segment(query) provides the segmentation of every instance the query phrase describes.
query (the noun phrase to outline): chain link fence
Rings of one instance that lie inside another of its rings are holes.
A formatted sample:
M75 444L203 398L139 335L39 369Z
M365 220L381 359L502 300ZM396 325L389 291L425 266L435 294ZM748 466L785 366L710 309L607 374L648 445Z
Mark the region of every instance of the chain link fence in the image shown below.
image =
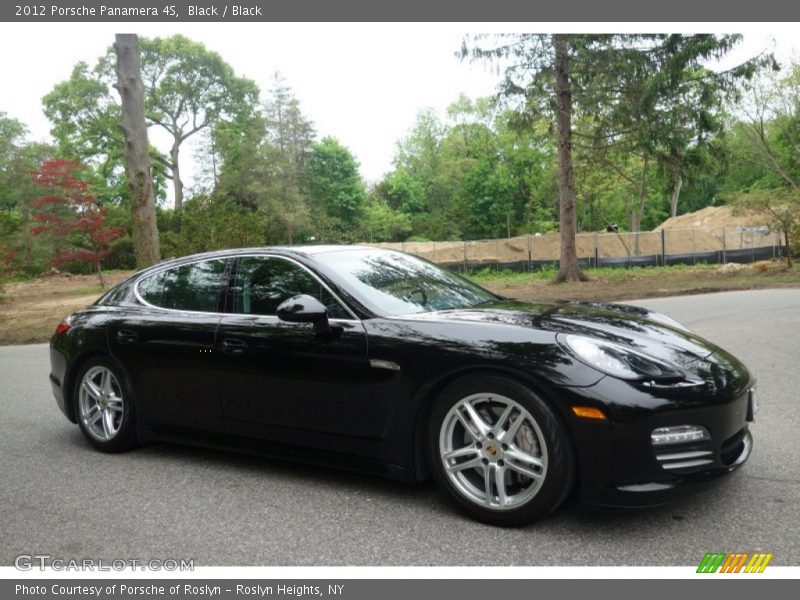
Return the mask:
M747 263L783 256L785 250L781 233L766 226L754 227L671 229L632 233L583 233L576 236L577 253L583 267L622 267L704 263L708 264ZM519 236L502 239L468 241L377 243L372 246L404 251L461 272L490 268L499 270L534 271L558 265L560 250L560 237L558 233Z

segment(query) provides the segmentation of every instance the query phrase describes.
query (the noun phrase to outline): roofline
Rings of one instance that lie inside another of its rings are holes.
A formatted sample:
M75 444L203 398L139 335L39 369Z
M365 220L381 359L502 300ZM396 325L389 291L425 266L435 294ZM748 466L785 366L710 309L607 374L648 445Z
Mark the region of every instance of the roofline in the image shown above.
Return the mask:
M304 259L313 259L313 255L350 250L367 250L387 252L399 252L397 251L372 246L360 245L300 245L298 246L264 246L222 249L166 259L134 272L125 282L142 276L147 273L167 267L180 265L206 259L225 258L234 257L241 254L269 254Z

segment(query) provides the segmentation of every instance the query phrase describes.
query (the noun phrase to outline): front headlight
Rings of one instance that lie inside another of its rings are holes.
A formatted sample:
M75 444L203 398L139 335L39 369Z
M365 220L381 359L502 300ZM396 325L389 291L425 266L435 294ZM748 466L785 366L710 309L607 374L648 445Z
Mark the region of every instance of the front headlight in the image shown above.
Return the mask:
M566 345L576 357L593 367L609 375L627 380L649 380L682 379L684 375L680 368L622 345L602 340L571 334L567 334L564 339Z

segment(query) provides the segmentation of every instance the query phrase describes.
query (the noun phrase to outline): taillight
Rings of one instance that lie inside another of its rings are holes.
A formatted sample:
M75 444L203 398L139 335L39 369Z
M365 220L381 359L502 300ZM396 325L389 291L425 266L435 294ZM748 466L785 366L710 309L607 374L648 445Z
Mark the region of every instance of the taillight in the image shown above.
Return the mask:
M71 323L72 319L70 315L61 320L56 327L55 331L55 335L59 335L67 332L71 327Z

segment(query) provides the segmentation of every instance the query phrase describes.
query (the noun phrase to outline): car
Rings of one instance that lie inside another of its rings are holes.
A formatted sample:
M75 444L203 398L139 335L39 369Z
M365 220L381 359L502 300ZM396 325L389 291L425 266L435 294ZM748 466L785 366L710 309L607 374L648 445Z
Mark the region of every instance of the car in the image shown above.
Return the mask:
M550 514L573 492L589 507L630 508L664 504L738 469L753 449L749 425L757 411L756 382L746 367L729 353L660 313L618 304L513 301L493 293L443 267L408 254L374 247L322 245L225 250L172 260L142 270L59 323L50 343L51 383L59 407L98 451L121 452L143 443L171 441L349 469L414 482L434 479L452 504L477 520L501 526L522 526Z

